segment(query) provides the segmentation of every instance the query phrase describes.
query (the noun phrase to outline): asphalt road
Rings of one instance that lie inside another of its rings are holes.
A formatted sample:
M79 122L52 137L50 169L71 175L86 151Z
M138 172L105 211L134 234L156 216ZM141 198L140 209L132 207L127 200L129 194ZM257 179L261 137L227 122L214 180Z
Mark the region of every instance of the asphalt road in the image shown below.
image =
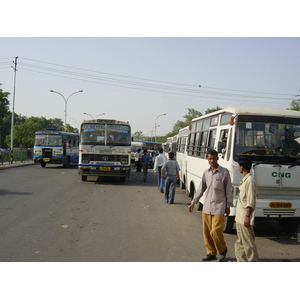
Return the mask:
M156 186L156 178L150 169L146 184L142 179L142 173L132 172L131 178L124 183L111 179L88 177L88 181L82 182L75 166L69 169L54 165L43 168L38 165L0 170L0 216L1 220L0 237L0 262L198 262L206 254L202 239L201 212L188 213L187 206L190 200L181 189L177 187L174 205L166 204ZM294 236L286 236L279 230L275 221L258 222L256 229L256 240L261 261L300 261L300 245ZM235 234L226 234L225 238L228 246L228 253L225 261L234 260L234 250Z

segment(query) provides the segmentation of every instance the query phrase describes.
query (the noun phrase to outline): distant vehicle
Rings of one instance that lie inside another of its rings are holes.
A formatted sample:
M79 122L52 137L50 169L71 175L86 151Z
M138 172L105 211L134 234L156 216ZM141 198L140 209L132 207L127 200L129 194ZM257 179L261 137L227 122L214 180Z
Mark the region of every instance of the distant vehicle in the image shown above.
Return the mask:
M131 127L128 122L106 119L95 119L97 120L84 121L81 125L80 130L79 161L78 172L81 176L82 181L86 181L88 176L95 176L93 177L104 176L119 177L121 182L125 182L126 178L130 176L131 167L130 163L131 155Z
M34 163L40 163L42 167L46 167L46 164L61 164L65 167L70 167L70 163L78 163L79 153L79 134L75 133L69 133L65 132L57 131L53 129L49 129L45 130L42 130L35 132L34 149Z

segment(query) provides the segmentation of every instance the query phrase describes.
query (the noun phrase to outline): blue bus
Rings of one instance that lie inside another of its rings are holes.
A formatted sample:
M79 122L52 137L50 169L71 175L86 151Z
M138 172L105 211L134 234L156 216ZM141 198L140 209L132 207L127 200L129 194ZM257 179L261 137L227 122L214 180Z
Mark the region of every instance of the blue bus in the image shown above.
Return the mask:
M70 167L71 163L75 163L78 164L79 156L79 133L72 133L57 131L53 129L48 129L35 132L34 147L34 163L40 163L42 167L46 167L46 164L61 164L65 167Z

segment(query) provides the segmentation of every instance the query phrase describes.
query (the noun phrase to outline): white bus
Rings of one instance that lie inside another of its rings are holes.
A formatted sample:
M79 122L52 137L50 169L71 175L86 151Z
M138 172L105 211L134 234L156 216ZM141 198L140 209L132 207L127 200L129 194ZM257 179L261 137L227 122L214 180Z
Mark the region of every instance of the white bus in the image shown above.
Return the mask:
M300 131L300 112L289 110L270 108L230 107L193 119L186 149L186 169L182 179L188 195L193 196L200 182L203 171L209 167L206 157L207 149L215 149L219 154L219 164L229 170L233 184L234 204L225 227L225 232L230 232L234 225L235 209L239 193L238 187L242 177L238 170L238 159L244 156L251 158L253 162L252 173L257 181L257 199L256 218L274 218L278 220L283 230L287 233L295 232L298 228L300 223L300 147L299 143Z
M180 168L179 175L180 184L182 189L185 189L185 185L184 185L186 173L186 161L187 157L186 152L186 147L188 138L190 131L190 126L185 127L179 130L178 137L176 145L177 145L176 150L176 161L177 161Z
M70 167L70 163L78 163L79 153L79 133L72 133L57 131L54 129L49 129L45 130L35 131L34 150L34 163L40 163L42 167L46 167L46 164L61 164L65 167Z
M85 121L81 124L80 132L79 159L78 172L81 176L82 181L86 181L88 176L108 176L119 177L121 182L125 182L126 178L130 176L131 142L131 128L128 122L105 119L99 119L95 120Z

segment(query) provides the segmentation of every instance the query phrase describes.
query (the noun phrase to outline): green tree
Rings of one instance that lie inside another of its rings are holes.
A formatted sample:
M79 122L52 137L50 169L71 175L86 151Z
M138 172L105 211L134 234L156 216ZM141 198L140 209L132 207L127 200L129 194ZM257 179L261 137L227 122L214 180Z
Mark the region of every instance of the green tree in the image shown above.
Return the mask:
M2 88L1 90L0 88L0 148L7 147L4 142L5 140L6 135L9 133L10 127L10 123L9 118L10 120L9 103L8 96L11 94L7 92L3 92ZM2 85L0 82L0 86Z
M187 108L188 112L188 113L183 116L186 119L183 121L178 120L173 126L173 130L166 135L166 137L169 137L174 136L179 133L178 132L178 131L183 128L190 125L192 120L193 119L202 116L202 113L192 108Z
M47 119L44 117L36 117L32 116L28 118L23 116L19 116L15 119L17 119L16 124L14 127L14 147L32 148L34 144L34 133L40 130L44 130L48 128L53 128L57 130L63 131L64 128L62 119L57 118L51 119ZM78 132L78 129L74 128L68 124L67 128L68 132ZM6 144L10 144L10 140L11 136L9 133L6 137Z
M133 139L136 140L140 141L144 140L145 136L143 135L142 131L136 131L136 132L132 134Z
M217 107L215 108L208 108L205 112L205 114L211 113L222 109L223 108L220 108L217 104Z
M292 100L290 104L291 107L287 109L290 110L300 111L300 99L296 100Z

